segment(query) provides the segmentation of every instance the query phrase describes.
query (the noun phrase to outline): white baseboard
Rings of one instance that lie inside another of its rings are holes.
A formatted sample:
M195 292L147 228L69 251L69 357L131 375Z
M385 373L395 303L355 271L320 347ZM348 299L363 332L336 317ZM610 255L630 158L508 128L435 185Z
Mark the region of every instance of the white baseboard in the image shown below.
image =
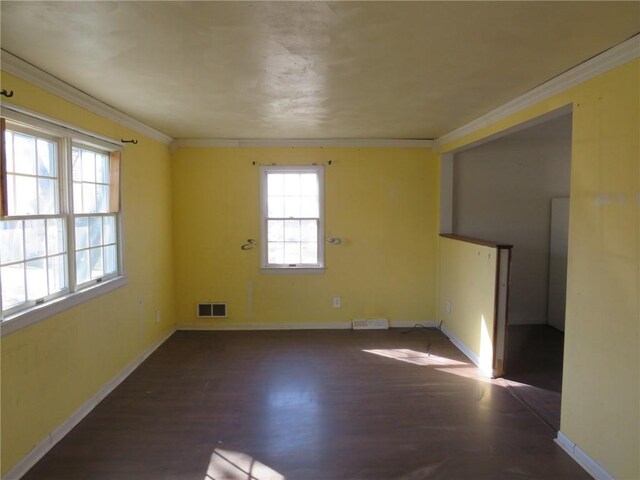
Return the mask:
M491 370L487 371L481 364L479 356L476 354L467 346L454 334L453 334L444 324L440 326L441 330L457 348L475 364L485 376L491 378L493 372Z
M417 322L409 321L391 321L389 325L393 328L412 328L418 325L427 328L436 328L438 324L434 321L421 321Z
M297 330L320 329L351 329L351 322L292 322L290 323L235 323L195 324L191 323L187 324L176 324L176 330L198 330L209 331L254 330Z
M595 480L614 480L614 477L609 474L602 466L588 455L569 438L566 435L559 431L555 442L571 457L591 475Z
M106 397L110 393L124 380L146 359L175 332L172 328L167 334L139 355L120 372L91 397L60 425L38 444L5 475L1 480L18 480L24 475L52 448Z
M183 330L187 331L192 330L217 331L246 330L298 330L321 329L352 329L352 322L290 322L288 323L235 323L195 324L191 323L185 324L176 324L176 330ZM410 328L418 324L423 326L432 328L437 326L436 322L431 321L423 322L395 321L390 321L390 327L395 328Z

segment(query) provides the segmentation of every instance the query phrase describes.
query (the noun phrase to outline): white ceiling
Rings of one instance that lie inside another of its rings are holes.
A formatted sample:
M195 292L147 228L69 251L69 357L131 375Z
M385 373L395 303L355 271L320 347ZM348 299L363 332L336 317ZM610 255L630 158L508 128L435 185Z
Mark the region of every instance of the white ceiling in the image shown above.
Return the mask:
M4 0L0 3L2 48L92 96L174 138L310 138L356 138L421 139L436 138L476 118L640 32L640 2L146 2L17 2Z

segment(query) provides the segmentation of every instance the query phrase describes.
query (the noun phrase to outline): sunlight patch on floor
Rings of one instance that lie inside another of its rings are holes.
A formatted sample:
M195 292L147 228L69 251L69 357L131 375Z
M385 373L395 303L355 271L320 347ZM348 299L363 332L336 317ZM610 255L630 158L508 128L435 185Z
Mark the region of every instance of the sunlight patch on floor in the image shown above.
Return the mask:
M494 384L496 382L494 380L484 374L478 367L474 366L468 366L464 368L456 367L458 368L438 368L435 370L442 372L452 374L458 376L475 380L480 381L486 383Z
M286 477L248 455L241 452L219 449L215 449L212 455L204 480L286 480Z
M451 359L408 349L372 349L370 350L362 350L365 352L370 353L416 365L427 366L446 366L467 365L466 363Z

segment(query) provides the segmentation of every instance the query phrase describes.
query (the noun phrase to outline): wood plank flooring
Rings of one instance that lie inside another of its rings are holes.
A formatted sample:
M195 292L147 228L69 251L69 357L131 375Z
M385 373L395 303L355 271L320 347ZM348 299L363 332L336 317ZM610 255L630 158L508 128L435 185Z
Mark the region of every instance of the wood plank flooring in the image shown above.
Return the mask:
M564 333L548 325L511 325L509 328L508 341L507 372L503 380L512 393L521 399L555 431L560 430L561 398L563 363Z
M530 479L589 479L588 475L553 442L554 433L501 385L479 377L477 370L437 329L416 329L408 333L393 329L386 331L348 331L176 332L30 471L23 479L222 480L311 479L315 480Z

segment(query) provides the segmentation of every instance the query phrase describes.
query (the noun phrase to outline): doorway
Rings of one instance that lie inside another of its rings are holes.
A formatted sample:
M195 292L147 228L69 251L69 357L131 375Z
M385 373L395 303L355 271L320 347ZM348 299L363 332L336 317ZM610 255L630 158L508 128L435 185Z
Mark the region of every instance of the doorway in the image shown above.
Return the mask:
M452 176L451 228L453 233L485 240L513 245L512 251L504 384L554 430L559 431L564 337L564 320L569 184L571 165L571 113L566 113L454 154L452 161Z

